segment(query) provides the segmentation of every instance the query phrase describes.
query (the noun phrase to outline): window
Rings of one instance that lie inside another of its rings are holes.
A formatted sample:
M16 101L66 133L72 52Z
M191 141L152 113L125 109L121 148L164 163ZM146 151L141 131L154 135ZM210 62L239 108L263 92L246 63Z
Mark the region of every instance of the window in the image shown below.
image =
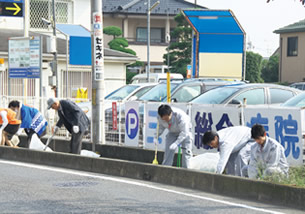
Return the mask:
M177 102L187 102L189 101L200 94L201 92L201 87L200 85L197 85L193 86L185 86L179 89L171 98L173 99Z
M164 42L164 37L165 37L164 33L164 29L162 28L151 28L150 31L151 43L159 43ZM141 27L142 28L137 28L136 37L137 35L136 41L139 42L147 42L147 28L143 28Z
M270 92L271 100L270 98L271 104L282 103L284 102L290 98L294 96L293 92L286 90L282 89L278 89L272 88L271 87Z
M287 56L297 56L298 54L298 37L289 37L287 41Z
M246 103L249 105L265 104L264 88L259 88L259 89L255 89L249 90L240 94L234 98L232 99L238 100L242 103L243 103L243 99L246 98Z
M31 0L30 3L30 28L39 29L47 29L47 26L42 22L41 18L46 18L44 19L51 20L52 18L52 0ZM73 0L57 0L56 2L55 0L56 14L55 13L57 25L59 23L72 23L73 8L72 1Z

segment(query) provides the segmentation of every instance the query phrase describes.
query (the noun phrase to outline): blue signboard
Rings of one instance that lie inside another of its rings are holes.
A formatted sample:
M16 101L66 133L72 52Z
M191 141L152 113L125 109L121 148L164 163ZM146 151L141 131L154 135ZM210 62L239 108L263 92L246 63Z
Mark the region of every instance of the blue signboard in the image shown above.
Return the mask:
M31 38L13 38L9 40L9 78L40 78L41 62L41 44L40 37L35 37Z

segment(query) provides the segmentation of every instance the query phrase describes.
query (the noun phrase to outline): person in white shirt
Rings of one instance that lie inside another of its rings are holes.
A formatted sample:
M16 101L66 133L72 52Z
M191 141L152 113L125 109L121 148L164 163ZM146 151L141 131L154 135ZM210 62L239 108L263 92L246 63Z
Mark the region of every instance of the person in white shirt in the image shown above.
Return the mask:
M251 156L248 168L248 176L252 179L256 179L260 177L269 176L275 173L280 174L287 176L288 175L289 167L284 151L284 147L278 142L274 139L268 137L265 130L263 126L259 124L256 124L252 127L251 132L252 137L256 142L256 144L252 146L251 151Z
M182 153L182 168L188 168L190 159L192 156L192 150L193 138L191 130L192 125L189 116L185 112L180 109L176 108L172 108L168 105L161 105L158 109L158 115L159 115L158 119L159 127L159 137L165 129L168 129L168 133L166 139L165 151L163 160L162 165L168 165L172 166L175 152L179 145L181 145Z
M239 176L243 176L243 167L247 165L249 161L250 157L250 151L251 147L255 142L251 138L251 128L244 126L235 126L222 129L217 132L212 130L205 132L202 138L202 144L210 146L219 150L220 159L218 161L216 173L221 174L226 170L226 174Z

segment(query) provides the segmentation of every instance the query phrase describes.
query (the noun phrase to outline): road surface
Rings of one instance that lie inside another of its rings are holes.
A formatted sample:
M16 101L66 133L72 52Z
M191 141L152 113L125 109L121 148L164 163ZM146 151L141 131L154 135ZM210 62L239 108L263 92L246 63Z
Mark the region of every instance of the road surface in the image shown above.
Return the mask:
M150 182L79 171L11 161L0 160L0 187L1 191L0 198L0 213L91 213L150 213L195 214L204 213L231 214L274 213L303 213L303 212L277 206L263 204L211 194L203 192Z

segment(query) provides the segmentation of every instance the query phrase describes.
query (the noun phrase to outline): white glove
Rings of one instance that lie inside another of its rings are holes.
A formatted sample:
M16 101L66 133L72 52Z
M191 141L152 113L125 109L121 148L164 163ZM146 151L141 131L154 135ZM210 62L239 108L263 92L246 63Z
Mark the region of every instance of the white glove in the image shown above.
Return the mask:
M73 126L73 131L74 133L78 133L79 131L79 126Z
M53 134L56 134L60 128L57 126L56 127L55 125Z
M169 148L171 150L177 150L175 149L179 146L175 143L172 143Z
M22 133L23 129L24 128L19 128L17 132L16 133L17 137L18 136Z

